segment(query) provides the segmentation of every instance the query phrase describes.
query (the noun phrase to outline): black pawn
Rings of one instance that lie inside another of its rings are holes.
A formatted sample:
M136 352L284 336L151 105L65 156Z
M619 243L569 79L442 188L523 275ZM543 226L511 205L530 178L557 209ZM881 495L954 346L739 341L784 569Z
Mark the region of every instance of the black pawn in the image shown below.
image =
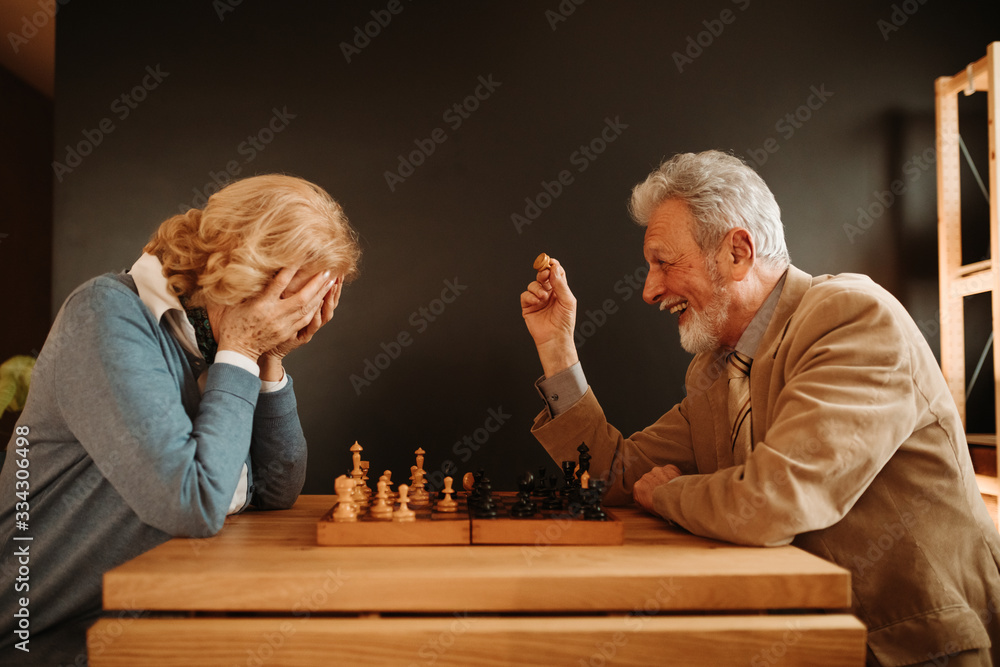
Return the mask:
M563 509L563 502L557 491L558 478L554 475L549 477L549 482L545 488L545 494L542 503L542 508L546 510L559 510Z
M473 473L473 484L468 496L467 502L470 507L477 507L481 499L481 489L482 481L486 475L484 469L480 469Z
M604 511L602 505L605 483L602 479L590 480L589 488L584 490L584 501L583 516L585 520L604 521L609 519L608 515Z
M479 500L474 510L474 516L477 518L495 518L497 515L497 507L492 497L491 485L487 477L483 476L482 480L479 484Z
M574 488L578 485L578 481L575 476L576 461L562 461L562 468L564 476L564 484L560 493L564 498L568 498L571 494Z
M534 485L533 477L530 473L526 472L519 481L518 501L511 507L510 512L511 516L521 518L533 516L537 511L537 505L531 499L531 492Z
M539 467L539 468L532 495L537 498L546 498L546 478L547 476L545 466Z

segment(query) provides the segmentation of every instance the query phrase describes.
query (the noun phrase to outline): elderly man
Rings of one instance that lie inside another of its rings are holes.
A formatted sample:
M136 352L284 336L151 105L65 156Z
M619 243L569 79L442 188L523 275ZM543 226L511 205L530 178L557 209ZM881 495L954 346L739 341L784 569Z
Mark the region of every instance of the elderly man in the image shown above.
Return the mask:
M556 461L575 458L577 445L585 441L593 456L589 470L610 480L609 502L630 500L698 535L741 544L767 546L793 544L852 571L853 611L868 627L868 664L890 666L915 664L1000 665L1000 539L979 495L959 415L929 346L901 304L867 277L849 274L813 277L790 265L778 205L756 172L731 155L713 151L678 155L665 162L632 192L631 213L646 230L643 249L649 268L643 300L677 316L682 346L694 356L686 375L686 397L652 425L626 438L608 423L581 370L573 339L576 305L563 267L554 259L521 296L522 312L545 372L537 387L547 403L531 431Z

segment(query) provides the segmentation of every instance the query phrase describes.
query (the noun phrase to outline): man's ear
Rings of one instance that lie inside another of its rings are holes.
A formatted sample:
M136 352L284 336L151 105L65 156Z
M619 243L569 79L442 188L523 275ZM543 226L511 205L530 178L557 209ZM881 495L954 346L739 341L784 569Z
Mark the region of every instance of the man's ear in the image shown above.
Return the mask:
M723 253L722 261L727 265L731 278L735 281L742 281L749 273L756 259L756 251L754 243L749 231L743 228L734 228L727 233L722 245Z

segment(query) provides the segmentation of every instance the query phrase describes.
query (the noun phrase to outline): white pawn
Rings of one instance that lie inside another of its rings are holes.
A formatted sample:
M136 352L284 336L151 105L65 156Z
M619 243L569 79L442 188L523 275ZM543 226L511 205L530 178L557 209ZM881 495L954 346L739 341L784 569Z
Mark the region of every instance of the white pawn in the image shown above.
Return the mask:
M366 498L370 499L372 495L372 491L368 483L369 481L368 472L370 468L370 463L367 461L361 461L360 465L362 473L361 485L363 493L365 494Z
M415 521L415 512L408 507L408 495L409 487L406 485L399 485L399 499L400 507L394 511L392 515L393 521L407 522L411 521Z
M455 490L452 487L453 479L449 476L444 478L444 485L443 492L445 497L436 504L435 509L440 512L456 512L458 507L458 502L451 497Z
M589 489L589 483L590 477L589 472L585 471L580 477L580 484L582 489Z
M383 478L386 482L386 489L388 498L390 502L395 502L396 496L395 492L393 492L391 487L392 485L391 474L392 474L390 470L385 470L382 476L380 476L380 482Z
M337 494L338 502L333 514L333 520L336 522L352 522L357 521L357 510L352 499L353 482L345 475L341 475L335 481L335 490Z
M371 507L370 512L371 516L377 519L388 519L392 517L393 511L392 504L388 501L387 486L383 478L377 484L376 503Z
M359 509L368 507L369 503L368 498L364 493L359 480L351 479L349 478L349 482L353 485L352 492L352 499L357 508Z
M410 499L414 507L424 507L430 504L430 498L429 493L424 489L426 482L424 478L425 471L418 468L414 473L414 480L411 488Z

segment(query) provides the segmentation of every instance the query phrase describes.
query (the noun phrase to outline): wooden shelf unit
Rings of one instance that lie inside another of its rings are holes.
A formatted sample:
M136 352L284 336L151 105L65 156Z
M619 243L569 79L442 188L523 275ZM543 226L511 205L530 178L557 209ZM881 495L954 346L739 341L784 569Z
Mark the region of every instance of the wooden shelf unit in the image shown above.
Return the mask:
M942 370L964 423L966 416L965 387L966 383L964 317L964 297L991 291L992 321L995 345L1000 343L1000 216L998 209L1000 186L996 155L999 143L1000 129L995 122L997 114L997 93L1000 89L1000 41L987 45L987 54L953 76L938 77L935 82L940 303L940 333ZM986 91L988 99L989 170L987 183L990 195L990 259L967 265L962 265L962 242L958 97L959 92L967 95ZM996 438L992 437L993 464L988 474L977 474L981 490L996 519L997 493ZM1000 354L994 352L994 384L998 389L996 393L995 418L1000 415ZM989 446L981 436L978 447Z

